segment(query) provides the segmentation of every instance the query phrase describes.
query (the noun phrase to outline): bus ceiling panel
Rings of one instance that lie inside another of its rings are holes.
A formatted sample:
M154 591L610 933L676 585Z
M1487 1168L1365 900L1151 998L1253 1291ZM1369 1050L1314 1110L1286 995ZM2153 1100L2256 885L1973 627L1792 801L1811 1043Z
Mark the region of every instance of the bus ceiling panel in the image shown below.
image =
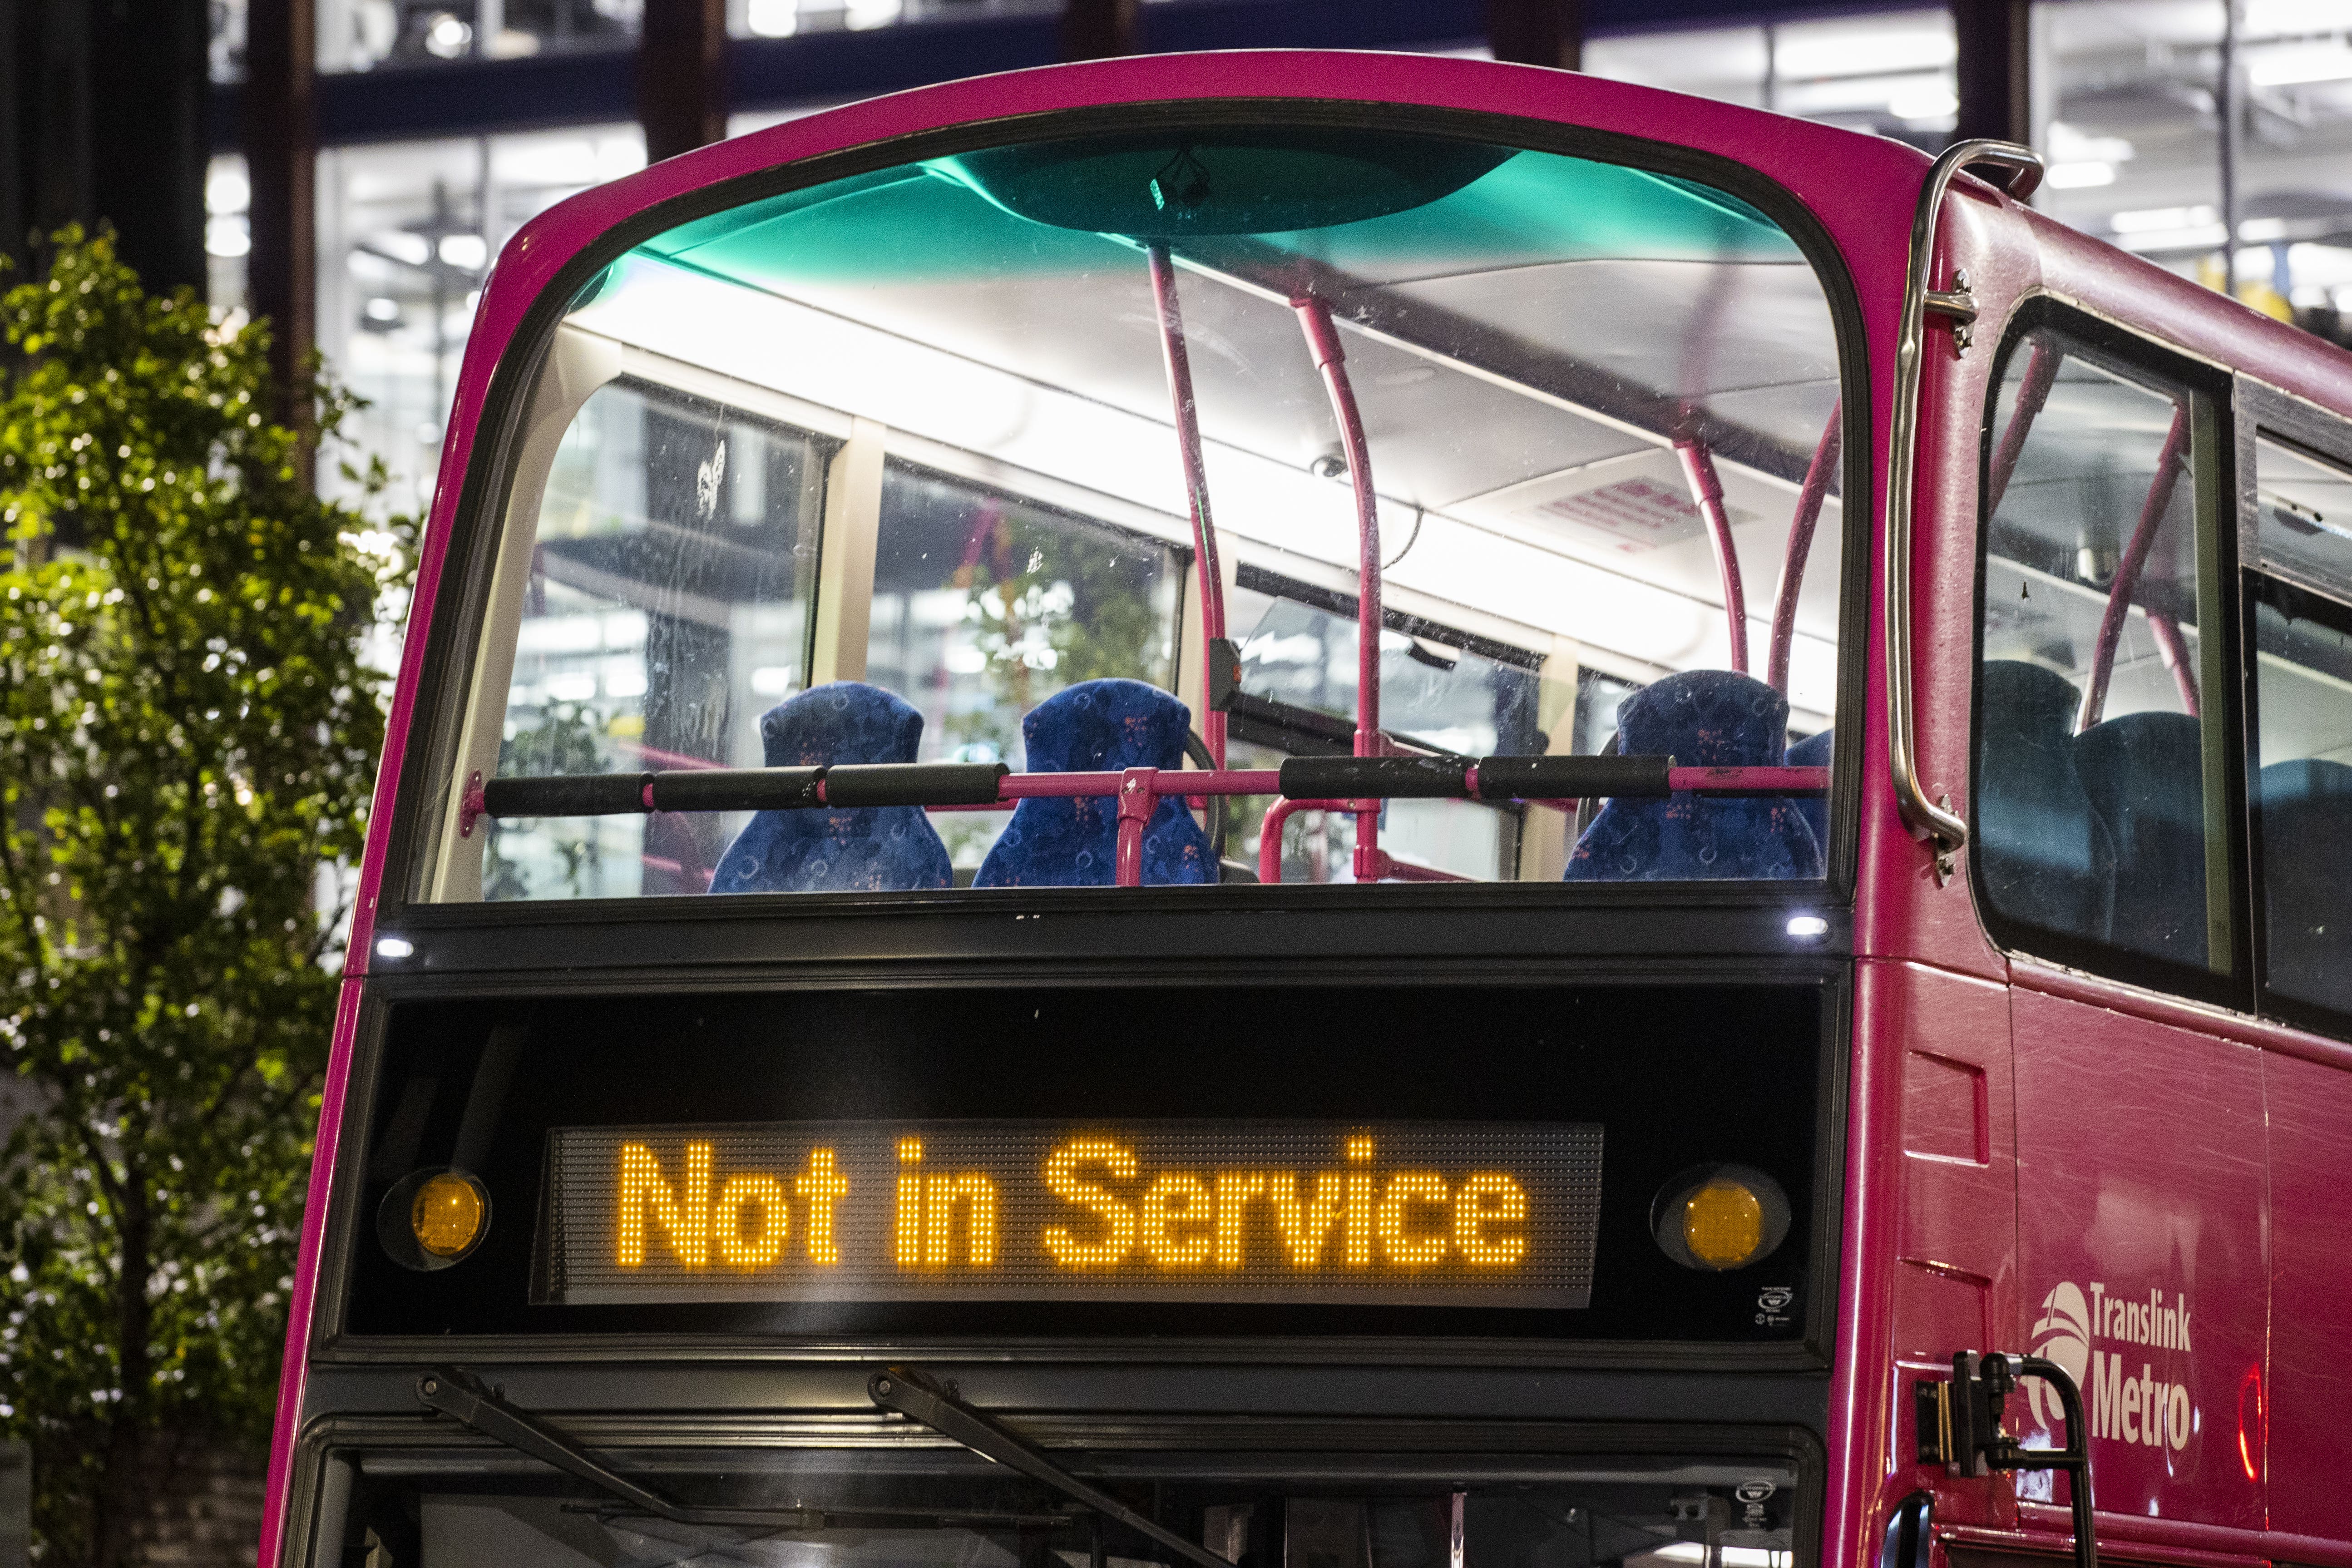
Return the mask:
M1431 345L1471 360L1536 351L1543 380L1608 387L1614 357L1639 363L1643 374L1618 391L1685 394L1700 382L1723 389L1774 378L1792 363L1780 339L1802 340L1812 375L1833 374L1834 347L1820 288L1786 234L1737 199L1678 180L1585 160L1520 152L1453 195L1408 211L1336 227L1209 236L1176 245L1179 264L1241 277L1280 300L1310 289L1351 318L1425 315ZM1131 302L1115 310L1087 310L1066 291L1107 279L1143 299L1141 254L1130 237L1031 223L979 194L957 160L944 160L929 178L868 176L830 200L799 192L692 225L645 248L748 287L840 306L864 320L898 297L944 289L951 306L926 322L953 333L992 315L1031 328L1074 326L1097 353L1149 332L1154 317ZM1595 334L1631 332L1624 353L1591 358ZM1156 366L1156 353L1118 354L1127 380ZM1706 353L1688 353L1672 338L1694 331L1724 342ZM1653 432L1671 428L1676 411L1644 407L1641 422ZM1557 329L1527 336L1531 297ZM1771 366L1765 374L1738 379L1730 368L1744 357ZM1147 407L1139 393L1163 394L1146 374L1124 404ZM1007 298L1003 312L979 308L994 293Z
M992 204L1031 221L1064 228L1171 240L1204 236L1370 226L1458 197L1513 156L1511 149L1362 128L1255 126L1230 130L1150 131L999 147L939 160L931 168L960 181Z
M1157 322L1140 257L1129 252L1117 267L1050 279L1024 275L870 290L814 285L796 287L788 297L907 342L927 343L968 361L995 367L1034 386L1055 389L1160 421L1168 405ZM1529 396L1528 389L1479 377L1396 344L1344 330L1343 338L1385 495L1437 507L1500 482L1633 447L1640 439ZM1300 347L1297 321L1286 302L1180 268L1180 289L1202 438L1300 468L1339 449L1339 438L1312 361Z
M1725 193L1671 176L1564 155L1517 151L1447 196L1397 212L1311 229L1225 228L1217 236L1164 236L1211 257L1231 237L1247 235L1370 282L1389 282L1594 257L1798 261L1795 245L1773 221ZM1111 226L1092 231L1024 219L982 194L967 174L986 153L933 161L921 179L904 167L755 202L667 232L646 247L708 269L753 279L761 270L788 268L794 277L828 269L842 277L974 274L1010 265L1052 271L1147 235ZM1213 189L1217 176L1211 153L1204 171Z
M1837 394L1836 341L1825 297L1810 268L1796 260L1774 263L1599 258L1404 283L1383 290L1362 312L1367 319L1417 342L1493 366L1510 378L1576 403L1609 411L1645 429L1667 435L1696 424L1721 455L1799 480Z
M1654 448L1491 492L1453 510L1465 522L1544 551L1570 555L1634 590L1613 605L1593 592L1579 605L1580 639L1677 668L1721 660L1728 651L1720 613L1718 574L1709 539L1672 451ZM1796 708L1826 714L1833 705L1841 596L1839 501L1826 500L1800 595L1790 694ZM1761 588L1775 582L1781 569L1793 514L1794 486L1739 465L1720 464L1736 549L1746 581ZM1759 591L1749 595L1750 642L1761 647L1770 604ZM1686 638L1678 647L1669 639L1670 627Z

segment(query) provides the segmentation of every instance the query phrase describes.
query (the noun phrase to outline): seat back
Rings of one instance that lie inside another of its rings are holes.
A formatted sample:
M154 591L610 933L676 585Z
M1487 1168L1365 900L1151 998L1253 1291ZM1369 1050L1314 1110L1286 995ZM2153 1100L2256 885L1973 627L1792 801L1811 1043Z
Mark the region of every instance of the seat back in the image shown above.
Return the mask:
M1667 798L1612 799L1595 816L1570 854L1564 880L1800 879L1823 875L1820 843L1793 800L1784 797L1708 797L1680 794ZM1619 710L1620 752L1631 756L1671 755L1680 766L1769 766L1780 763L1785 751L1788 709L1785 698L1767 683L1727 670L1691 670L1666 677L1628 698Z
M1784 760L1788 766L1828 768L1833 764L1834 730L1825 729L1788 749ZM1825 857L1828 847L1829 805L1827 795L1793 797L1792 804L1811 831Z
M952 866L943 843L919 806L894 806L834 810L816 808L756 813L719 861L709 889L713 893L854 891L904 891L951 886ZM840 680L801 692L772 709L760 720L765 765L778 767L915 762L923 728L921 714L889 691L860 682Z
M1101 679L1072 685L1037 706L1023 721L1027 768L1033 773L1118 771L1130 767L1181 768L1191 716L1186 705L1160 689L1132 679ZM1107 886L1115 883L1118 802L1111 796L1024 798L982 865L974 887ZM1219 879L1205 836L1177 796L1163 797L1144 828L1143 880L1147 885L1206 884Z
M2154 957L2202 966L2208 952L2203 773L2200 721L2185 714L2147 710L2110 719L2073 738L2075 770L2113 849L2107 939L2116 945Z
M2341 1009L2352 1009L2352 922L2340 918L2345 881L2352 870L2352 767L2328 761L2304 758L2263 768L2259 777L2266 951L2264 967L2267 985L2282 994Z
M2041 928L2101 940L2107 931L2113 864L2112 841L2093 808L2078 770L2070 735L2080 698L2074 685L2052 670L2022 661L1995 660L1983 665L1976 813L1979 873L1989 907L2010 918Z

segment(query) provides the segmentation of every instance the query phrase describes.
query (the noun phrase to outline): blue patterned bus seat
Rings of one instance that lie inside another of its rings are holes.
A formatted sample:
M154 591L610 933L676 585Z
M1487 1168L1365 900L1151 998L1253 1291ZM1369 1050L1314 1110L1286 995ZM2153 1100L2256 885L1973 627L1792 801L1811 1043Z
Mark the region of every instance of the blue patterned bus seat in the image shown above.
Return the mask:
M952 864L940 838L919 806L894 806L836 810L815 808L760 812L746 825L721 859L709 887L712 893L863 891L904 891L947 888L952 884ZM760 721L766 766L782 767L915 762L923 728L921 713L887 690L860 682L839 680L796 694L769 710Z
M2200 721L2182 713L2143 711L2106 720L2073 739L2074 766L2113 848L2107 937L2111 942L2135 952L2201 967L2208 947L2202 745Z
M2319 759L2298 759L2263 767L2259 779L2266 949L2266 984L2283 994L2342 1009L2352 1007L2352 921L2340 918L2346 867L2352 866L2352 766Z
M1027 767L1032 773L1115 772L1132 767L1181 768L1191 714L1184 704L1162 689L1129 679L1099 679L1073 685L1041 703L1023 720ZM1023 799L974 879L974 887L1109 886L1115 882L1118 804L1111 795ZM1208 884L1219 879L1205 836L1178 796L1164 796L1145 826L1142 867L1145 885Z
M1823 874L1820 845L1793 800L1784 797L1711 797L1680 794L1667 798L1612 799L1598 813L1571 854L1563 879L1582 881L1811 879ZM1664 678L1628 698L1619 710L1620 750L1625 755L1672 755L1679 766L1769 766L1780 763L1786 745L1787 701L1767 683L1730 671L1693 669Z
M1975 806L1981 892L1993 909L2013 920L2060 932L2103 939L2109 920L2114 845L2084 787L2071 736L2080 696L2074 685L2051 669L2022 661L1997 660L1984 664L1980 684L1979 741Z

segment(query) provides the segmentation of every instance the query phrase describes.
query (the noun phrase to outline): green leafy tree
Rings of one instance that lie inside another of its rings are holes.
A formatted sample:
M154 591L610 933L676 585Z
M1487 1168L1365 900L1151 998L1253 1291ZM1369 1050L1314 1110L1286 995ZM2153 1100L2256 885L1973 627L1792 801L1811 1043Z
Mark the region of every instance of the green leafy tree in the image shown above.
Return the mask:
M357 861L382 729L383 678L363 656L379 601L398 588L406 528L320 499L304 480L302 436L282 420L263 327L214 320L190 292L151 298L102 237L59 233L45 276L0 296L0 331L15 353L0 405L0 511L12 552L0 583L0 1045L31 1112L9 1140L0 1195L0 1427L35 1450L37 1536L43 1562L113 1565L128 1558L159 1432L249 1445L266 1438L334 997L343 916L331 868ZM294 391L329 437L353 401L321 383ZM381 489L382 472L344 469L364 496Z

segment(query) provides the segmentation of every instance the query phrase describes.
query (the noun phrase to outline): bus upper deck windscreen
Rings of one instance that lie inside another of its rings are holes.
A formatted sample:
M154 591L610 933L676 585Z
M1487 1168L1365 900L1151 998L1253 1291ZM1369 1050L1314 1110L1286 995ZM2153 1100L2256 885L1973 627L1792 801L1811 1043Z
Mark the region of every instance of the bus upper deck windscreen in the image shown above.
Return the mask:
M1297 757L1401 754L1477 762L1622 752L1690 767L1825 768L1835 705L1840 578L1838 348L1823 285L1787 230L1746 199L1675 174L1416 132L1234 123L1029 142L911 162L747 203L667 231L622 256L574 300L555 333L520 428L456 773L494 782L490 796L452 787L425 894L456 901L1111 883L1117 804L1104 795L1015 795L1022 778L1136 768L1269 770ZM1265 786L1194 799L1163 789L1137 850L1141 882L1417 880L1807 879L1823 875L1828 815L1818 772L1776 793L1559 800L1474 784L1448 797L1297 807ZM675 809L692 791L631 782L737 770L919 763L1009 765L1004 796L852 802L813 786L797 809ZM1361 659L1357 635L1367 558L1380 569L1378 653ZM572 780L528 798L495 784Z

